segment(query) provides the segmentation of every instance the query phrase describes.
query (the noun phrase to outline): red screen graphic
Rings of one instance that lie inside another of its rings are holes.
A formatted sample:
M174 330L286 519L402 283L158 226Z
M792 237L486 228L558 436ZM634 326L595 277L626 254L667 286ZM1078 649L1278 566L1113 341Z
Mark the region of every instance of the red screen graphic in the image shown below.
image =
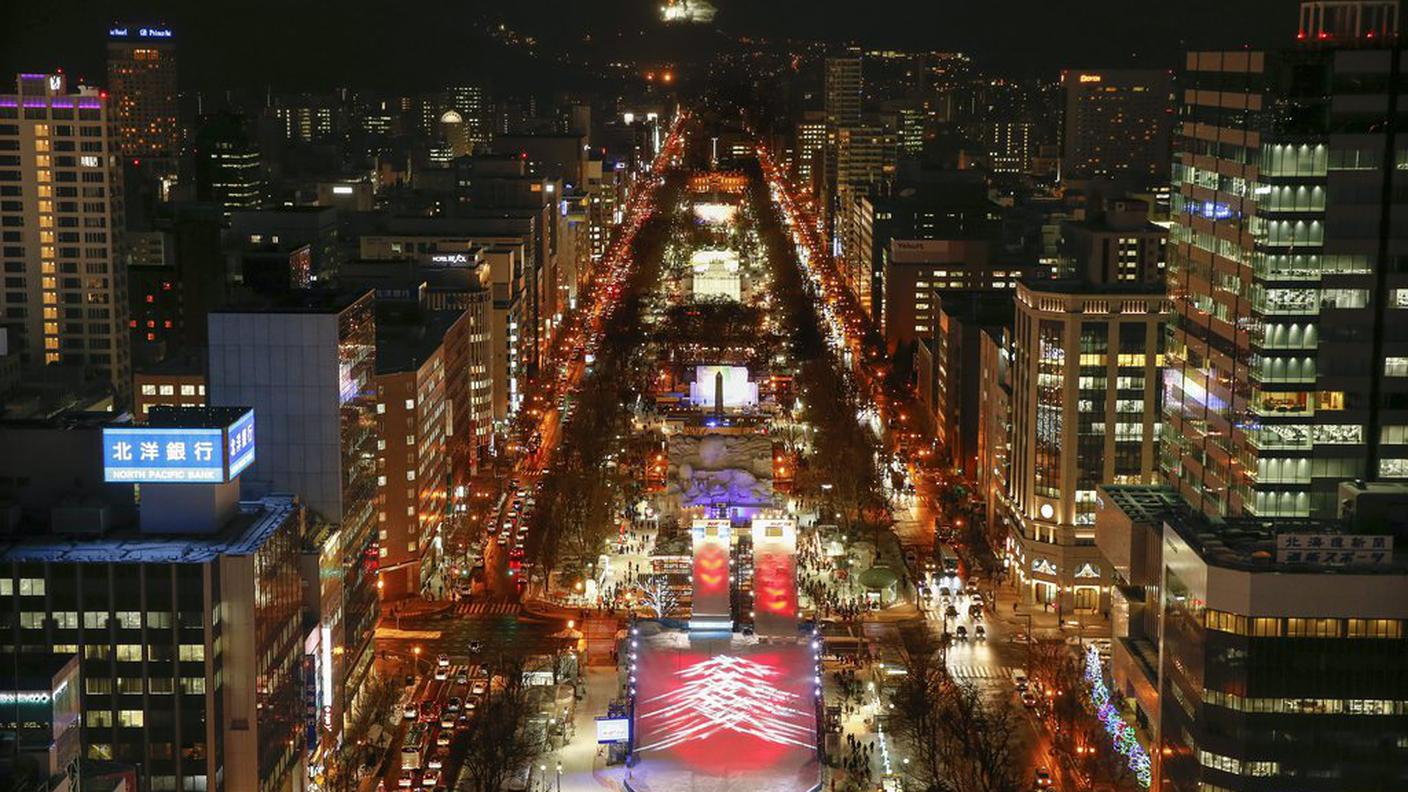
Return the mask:
M793 558L790 554L780 553L762 553L755 557L755 610L760 614L794 617L797 612L794 566Z
M700 547L695 556L694 563L695 589L696 593L713 593L728 589L728 554L721 545L710 543Z
M638 750L641 756L684 765L695 772L722 775L754 772L794 764L805 764L814 756L816 743L814 690L810 678L810 653L799 647L772 648L763 651L709 656L699 652L647 652L642 659L640 695L637 700Z

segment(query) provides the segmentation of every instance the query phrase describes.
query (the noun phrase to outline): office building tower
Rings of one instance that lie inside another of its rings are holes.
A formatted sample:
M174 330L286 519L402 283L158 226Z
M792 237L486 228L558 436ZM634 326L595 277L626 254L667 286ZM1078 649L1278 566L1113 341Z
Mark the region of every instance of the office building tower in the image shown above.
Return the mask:
M450 504L451 458L464 459L464 453L452 453L451 446L471 440L473 427L455 427L447 394L451 379L466 377L464 372L449 371L447 342L463 337L450 334L455 322L468 321L463 311L407 312L397 317L384 310L378 316L376 389L377 397L378 460L377 522L381 595L385 601L424 594L444 596L447 581L442 577L446 536L441 532Z
M1408 298L1403 230L1408 201L1402 186L1406 147L1394 119L1391 87L1405 81L1405 65L1397 52L1392 3L1306 4L1307 9L1339 9L1317 19L1327 26L1304 29L1300 47L1278 52L1188 52L1186 89L1174 160L1173 222L1167 251L1169 292L1177 308L1169 337L1162 466L1168 481L1205 514L1269 517L1328 517L1337 513L1339 482L1349 479L1408 479L1408 339L1400 328ZM1354 20L1380 25L1354 31Z
M152 409L159 406L180 407L204 407L207 403L206 368L204 354L192 352L176 356L170 356L157 363L134 366L133 381L133 415L137 421L146 421Z
M1013 295L1009 289L954 292L939 295L933 333L919 344L921 362L926 356L931 363L915 367L920 374L919 391L921 401L934 417L935 434L940 451L969 479L976 479L982 404L981 356L984 337L1001 333L1013 325Z
M1173 119L1172 76L1170 72L1159 70L1106 69L1062 72L1065 97L1063 180L1107 180L1129 189L1143 189L1168 183L1169 173L1170 136Z
M492 140L492 103L483 85L451 85L444 90L444 109L453 110L463 119L471 151L478 152L488 147ZM590 130L582 130L584 134Z
M1065 280L1037 280L1017 285L1013 342L1010 477L1005 502L1010 528L1004 552L1026 602L1048 603L1062 616L1098 613L1104 609L1108 575L1092 543L1098 486L1109 483L1149 484L1158 476L1156 446L1159 431L1163 326L1172 309L1161 287L1142 284L1099 283Z
M1182 792L1299 788L1310 792L1403 787L1408 728L1402 658L1408 650L1403 547L1408 500L1408 341L1396 330L1404 246L1394 235L1406 208L1400 178L1405 148L1395 128L1392 89L1405 81L1396 2L1302 2L1298 47L1278 51L1188 52L1185 101L1174 146L1172 220L1167 257L1174 318L1168 333L1161 461L1167 487L1104 487L1096 520L1096 544L1113 572L1111 675L1127 698L1148 757L1150 788Z
M348 112L340 94L304 94L276 96L268 111L277 122L285 140L300 144L333 143L341 141L347 129Z
M987 121L978 125L981 142L986 146L989 167L993 173L1004 174L1019 174L1029 172L1035 147L1035 124L1029 121Z
M233 211L240 209L258 209L263 205L264 179L259 150L242 116L231 113L220 113L201 117L198 121L192 151L194 158L196 194L199 200L220 204L227 221Z
M1134 742L1144 757L1141 783L1170 792L1296 790L1331 792L1354 789L1398 789L1408 782L1403 753L1408 736L1403 659L1408 653L1408 568L1403 551L1408 492L1402 484L1344 484L1339 492L1345 515L1327 519L1214 518L1192 509L1178 493L1166 487L1102 486L1096 526L1096 546L1113 571L1109 689L1123 696L1119 717L1139 734Z
M859 294L866 289L865 275L856 264L860 260L858 231L855 215L861 196L883 193L895 175L898 152L896 137L892 130L876 126L841 127L836 133L834 195L835 237L852 291Z
M6 284L0 295L0 311L10 347L25 367L66 366L82 372L85 377L110 383L119 404L126 405L130 396L130 344L128 325L127 271L123 249L124 216L121 181L108 99L92 88L69 94L64 74L20 74L17 94L0 96L0 143L13 167L0 168L0 189L6 195L0 209L4 238L0 249Z
M306 248L306 271L298 271L299 262L294 260L295 269L291 274L293 282L306 286L310 282L323 283L332 280L338 271L339 251L338 211L334 208L319 206L294 206L254 210L236 210L229 213L230 237L236 247L244 252L263 251L280 257L286 262L302 249Z
M5 625L0 662L14 663L30 656L66 655L77 659L78 755L121 765L142 789L301 789L304 778L306 714L302 673L304 637L300 567L304 510L289 495L239 501L239 471L255 453L253 413L245 409L153 411L152 427L67 422L0 424L0 443L27 448L25 474L49 477L19 491L21 529L0 545L0 624ZM141 507L133 506L133 484L142 485Z
M111 26L108 32L107 53L107 84L116 132L117 151L124 158L137 160L149 158L169 161L173 166L181 143L177 101L177 61L172 29L164 25L143 25L124 23Z
M831 129L860 124L862 119L863 82L862 73L862 57L857 49L842 56L826 58L824 66L824 102L825 124Z
M998 547L1005 542L1007 531L1002 523L1003 501L1010 482L1012 439L1012 328L984 328L979 344L978 423L976 441L976 458L971 477L986 509L982 528L989 546Z
M823 159L827 136L824 111L807 111L796 125L794 144L794 164L793 171L795 183L815 195L819 189L814 180L824 167Z
M151 231L128 232L129 265L128 280L130 325L135 370L171 357L205 349L206 313L223 300L226 290L226 263L220 240L223 223L220 207L212 204L178 202L167 205Z
M319 571L304 571L317 584L309 587L307 604L329 657L328 739L335 739L354 720L362 704L373 659L372 638L379 610L376 588L376 403L375 394L376 338L373 294L299 292L211 312L209 332L210 404L249 404L260 420L260 455L244 476L246 489L295 493L309 510L305 563Z
M1166 228L1149 221L1149 204L1142 200L1125 198L1105 201L1101 207L1089 210L1083 220L1062 221L1059 247L1062 275L1095 283L1136 282L1161 288L1165 281L1165 248L1168 232Z

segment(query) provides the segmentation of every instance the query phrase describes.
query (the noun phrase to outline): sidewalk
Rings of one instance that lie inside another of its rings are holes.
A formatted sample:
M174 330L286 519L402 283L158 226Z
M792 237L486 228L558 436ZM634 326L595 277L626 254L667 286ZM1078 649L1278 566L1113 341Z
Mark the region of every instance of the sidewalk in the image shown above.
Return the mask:
M606 714L608 705L618 692L618 670L614 667L589 667L584 670L585 697L576 704L573 728L573 737L564 747L544 757L540 762L549 768L549 778L556 789L556 766L561 763L561 789L565 792L593 792L597 790L623 790L624 765L607 766L605 746L598 746L595 737L595 717Z

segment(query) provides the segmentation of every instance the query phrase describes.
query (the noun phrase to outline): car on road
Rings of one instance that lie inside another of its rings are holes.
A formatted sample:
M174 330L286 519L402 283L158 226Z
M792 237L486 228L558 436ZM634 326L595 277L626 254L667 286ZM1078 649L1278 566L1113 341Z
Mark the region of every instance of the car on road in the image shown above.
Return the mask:
M984 626L978 623L974 628L974 640L986 640L986 632Z
M968 632L966 627L962 625L956 626L955 635L957 640L962 641L966 641L968 638Z
M427 769L437 770L441 770L444 766L448 757L448 752L443 749L437 749L435 753L427 760Z
M416 775L414 770L407 769L403 769L397 783L398 788L408 789L414 786L416 779Z
M453 733L448 730L442 729L438 731L435 740L436 747L447 747L451 744Z
M983 614L983 609L981 603L977 604L970 604L968 610L968 615L974 619L980 619Z
M1035 708L1037 705L1037 698L1029 691L1024 691L1021 693L1020 700L1024 706L1030 708Z
M471 693L476 696L480 696L484 694L486 690L486 680L478 679L471 684Z
M970 605L983 606L985 601L983 597L980 593L972 593L970 597Z
M414 702L407 702L403 709L403 720L416 720L419 714L419 710Z
M435 701L431 699L424 699L420 706L420 719L424 722L432 722L436 720L438 715L438 707Z
M455 715L449 712L445 712L440 715L439 724L442 730L452 730L455 725Z
M446 705L446 711L450 713L458 713L462 707L462 701L460 697L456 696L452 696L448 698Z
M467 672L462 670L456 673L455 678L455 684L463 686L468 684L468 676Z
M425 771L420 782L422 787L434 787L439 783L441 775L439 770L430 769Z
M434 679L437 681L446 681L448 678L448 669L441 667L437 667L434 672Z
M955 606L950 604L945 608L944 614L947 618L951 618L955 619L959 617L959 614Z
M977 594L979 590L978 581L970 578L966 583L965 590L970 594Z
M1052 778L1050 773L1045 767L1036 769L1035 774L1035 784L1038 789L1047 789L1051 787L1052 783Z
M477 640L474 640L469 642L468 648L470 653L475 654L482 652L483 646L481 641Z
M1015 687L1018 691L1026 691L1029 687L1029 681L1026 676L1025 673L1019 670L1013 672L1013 680Z

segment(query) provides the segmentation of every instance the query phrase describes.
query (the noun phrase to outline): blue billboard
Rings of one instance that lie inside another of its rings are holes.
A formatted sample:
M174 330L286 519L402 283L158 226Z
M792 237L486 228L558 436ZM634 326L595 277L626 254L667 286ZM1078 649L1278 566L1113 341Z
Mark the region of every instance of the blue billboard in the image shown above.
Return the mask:
M249 409L227 426L189 426L175 427L135 426L105 427L102 432L105 481L111 483L224 483L250 465L255 459L254 412Z
M254 423L254 414L252 410L247 412L227 428L227 449L226 456L228 463L227 478L237 475L254 461L255 436Z

